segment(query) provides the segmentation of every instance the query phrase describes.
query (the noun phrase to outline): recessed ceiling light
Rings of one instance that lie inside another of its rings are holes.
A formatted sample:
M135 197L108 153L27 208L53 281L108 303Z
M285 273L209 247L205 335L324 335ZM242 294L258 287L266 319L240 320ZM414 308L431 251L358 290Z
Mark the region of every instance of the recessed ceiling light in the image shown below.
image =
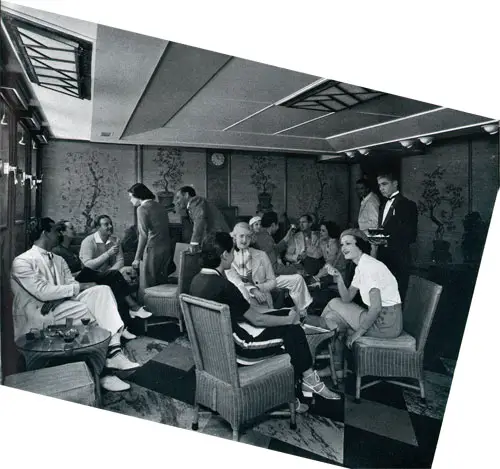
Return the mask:
M411 148L413 146L414 142L413 140L403 140L399 143L405 148Z
M483 130L490 134L491 135L493 135L499 132L499 125L497 124L490 124L482 126Z
M111 132L101 132L100 136L103 137L108 137L112 136L113 133Z
M429 145L433 142L433 138L431 137L422 137L418 139L425 145Z

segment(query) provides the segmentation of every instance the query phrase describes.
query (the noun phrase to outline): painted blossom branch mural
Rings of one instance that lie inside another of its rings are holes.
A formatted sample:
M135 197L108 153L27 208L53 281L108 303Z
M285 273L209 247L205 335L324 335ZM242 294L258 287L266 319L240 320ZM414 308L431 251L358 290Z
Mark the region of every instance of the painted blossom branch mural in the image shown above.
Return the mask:
M62 201L61 208L65 213L64 215L74 224L76 229L84 233L91 232L94 218L101 213L105 213L112 217L116 217L118 210L118 204L113 202L118 200L118 197L122 197L125 190L118 170L119 162L117 158L105 152L88 150L81 152L68 152L65 157L64 167L65 175L65 181L62 187L61 196Z
M297 211L297 216L307 213L312 214L317 222L331 218L339 210L333 209L340 195L340 188L336 185L335 181L332 177L331 168L326 168L324 164L307 162L298 163L294 170L299 176L295 183L300 187L300 190L294 190L292 205Z
M418 202L418 209L419 213L429 218L436 225L435 240L442 240L445 230L449 232L456 230L455 217L455 212L464 204L464 198L462 194L463 188L455 184L443 181L445 177L445 169L438 165L433 171L424 173L424 179L422 182L422 189L421 198Z
M158 166L160 179L153 182L153 187L165 194L178 189L182 181L184 164L180 150L176 148L171 148L159 147L153 161Z

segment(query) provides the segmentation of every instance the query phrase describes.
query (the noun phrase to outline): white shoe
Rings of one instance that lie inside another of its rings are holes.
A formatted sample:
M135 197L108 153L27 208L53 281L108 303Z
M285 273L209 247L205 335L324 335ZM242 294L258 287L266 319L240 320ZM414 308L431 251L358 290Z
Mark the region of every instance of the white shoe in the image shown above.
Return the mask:
M124 391L130 389L131 385L123 381L116 376L109 375L101 378L100 381L101 387L107 391L116 392Z
M129 370L139 368L141 365L132 361L128 359L122 351L121 351L112 357L106 360L106 366L108 369L121 370Z
M145 310L144 307L141 307L140 309L136 311L130 310L130 314L131 318L133 318L137 317L143 319L144 319L148 318L152 316L152 313L148 311Z
M129 329L124 329L122 332L121 337L126 340L132 340L137 338L137 336L129 331L127 330Z

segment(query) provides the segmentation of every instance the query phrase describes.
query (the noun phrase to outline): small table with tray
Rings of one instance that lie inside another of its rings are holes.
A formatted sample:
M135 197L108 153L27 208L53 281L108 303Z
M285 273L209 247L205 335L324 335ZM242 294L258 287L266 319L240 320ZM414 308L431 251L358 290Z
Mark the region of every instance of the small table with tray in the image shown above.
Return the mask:
M105 365L109 343L111 338L111 332L94 325L82 326L51 326L41 331L35 330L16 339L16 346L24 357L27 371L39 369L71 362L84 361L90 370L94 379L98 406L101 402L100 377Z

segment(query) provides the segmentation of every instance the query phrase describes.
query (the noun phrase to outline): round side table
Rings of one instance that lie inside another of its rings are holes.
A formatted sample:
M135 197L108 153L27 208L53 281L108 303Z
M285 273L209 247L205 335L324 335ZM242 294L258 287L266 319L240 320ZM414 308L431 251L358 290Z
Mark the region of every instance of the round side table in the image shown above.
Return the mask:
M68 343L58 336L48 336L47 334L29 341L24 334L16 340L16 346L23 355L26 363L26 370L29 371L65 363L80 361L84 361L89 368L94 378L97 402L100 406L101 401L100 376L104 368L109 344L111 337L111 333L97 326L91 325L87 326L75 326L79 334L72 342Z

